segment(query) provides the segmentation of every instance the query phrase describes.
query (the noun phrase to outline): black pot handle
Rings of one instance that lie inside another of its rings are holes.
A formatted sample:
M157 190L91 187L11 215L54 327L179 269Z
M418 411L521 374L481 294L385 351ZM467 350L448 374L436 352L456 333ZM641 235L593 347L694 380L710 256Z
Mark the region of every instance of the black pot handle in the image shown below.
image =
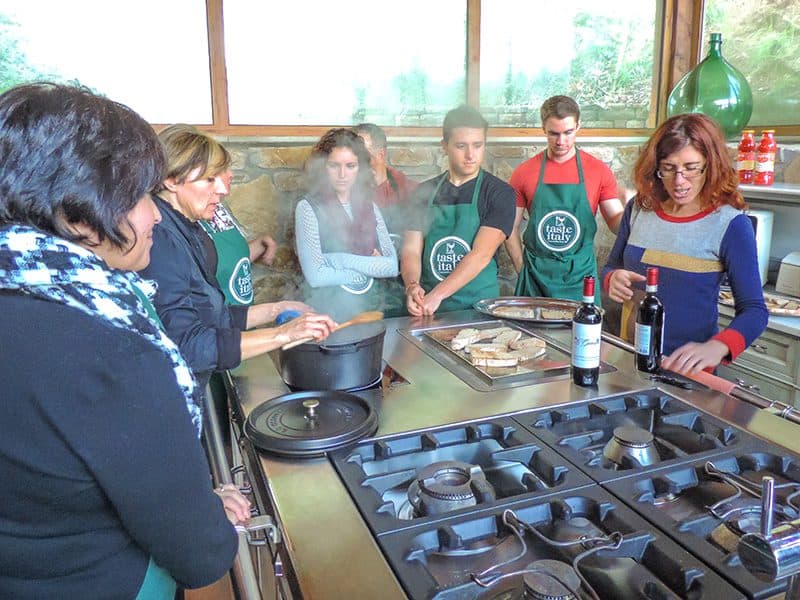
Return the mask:
M382 336L372 337L356 341L351 343L332 346L326 346L324 342L319 344L320 351L330 354L343 354L356 352L361 348L377 343Z
M363 344L360 342L353 342L355 343L341 345L331 346L327 346L323 344L319 344L319 350L324 353L329 354L342 354L353 353L357 351Z

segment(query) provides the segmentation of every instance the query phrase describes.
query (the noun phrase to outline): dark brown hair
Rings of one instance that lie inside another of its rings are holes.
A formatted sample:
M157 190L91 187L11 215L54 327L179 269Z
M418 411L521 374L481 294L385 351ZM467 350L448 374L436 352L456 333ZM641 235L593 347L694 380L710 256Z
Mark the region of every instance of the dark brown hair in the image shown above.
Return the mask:
M548 118L554 117L558 119L564 119L571 116L575 118L576 124L580 119L580 108L576 101L571 97L562 95L557 95L549 98L542 103L540 110L540 114L542 126L544 126L545 122Z
M656 174L660 161L688 146L693 147L704 156L706 162L705 171L705 181L700 193L701 208L717 207L727 204L738 209L744 209L746 205L738 189L738 176L728 152L722 132L714 120L702 114L690 113L675 116L664 122L646 143L634 166L633 177L638 194L635 199L637 205L646 210L661 209L664 201L669 198L662 181Z
M362 138L349 128L334 128L325 133L314 146L306 166L307 174L309 178L309 193L320 202L338 208L340 204L332 188L326 168L327 159L336 148L349 148L357 158L359 167L357 177L350 194L349 200L353 216L352 222L343 218L338 229L347 229L341 232L353 253L370 256L376 247L376 221L373 203L375 186L370 164L370 157Z
M127 215L143 197L161 183L165 165L164 152L152 128L129 107L99 96L84 88L44 82L21 85L0 94L0 225L24 224L76 243L88 243L87 237L71 226L80 222L93 230L101 243L106 240L121 250L136 242L135 233L125 234L123 224L128 224Z

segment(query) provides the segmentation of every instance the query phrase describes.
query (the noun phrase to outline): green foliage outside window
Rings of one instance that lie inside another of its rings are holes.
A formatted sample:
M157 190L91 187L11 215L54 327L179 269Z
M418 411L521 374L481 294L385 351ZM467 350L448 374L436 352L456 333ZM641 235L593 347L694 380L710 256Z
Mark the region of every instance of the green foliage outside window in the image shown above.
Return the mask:
M704 56L711 32L722 33L723 44L722 49L723 56L746 76L753 92L754 108L749 125L795 125L800 123L800 10L800 3L794 0L706 0L706 11L704 21Z

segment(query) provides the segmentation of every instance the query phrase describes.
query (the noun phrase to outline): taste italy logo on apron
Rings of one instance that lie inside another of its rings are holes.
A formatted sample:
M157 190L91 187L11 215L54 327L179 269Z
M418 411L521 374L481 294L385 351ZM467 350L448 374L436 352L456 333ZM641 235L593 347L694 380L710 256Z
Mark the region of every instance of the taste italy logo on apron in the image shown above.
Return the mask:
M218 257L216 276L228 304L239 305L250 305L253 300L253 288L252 271L247 240L235 220L221 202L217 208L211 220L200 220L201 225L213 241L217 251Z
M250 304L253 299L253 288L251 264L249 257L242 257L235 265L229 280L228 290L233 298L239 303L245 305Z
M436 241L431 250L430 257L430 270L434 277L442 282L446 277L450 275L466 254L472 250L468 242L456 236L447 236Z
M548 249L555 252L564 252L568 250L577 243L580 238L581 232L581 227L577 218L570 212L563 210L555 210L544 215L541 219L538 225L537 234L540 242Z
M349 284L341 284L340 287L347 292L352 294L359 295L367 293L372 287L374 282L374 278L365 276L362 276L357 282Z

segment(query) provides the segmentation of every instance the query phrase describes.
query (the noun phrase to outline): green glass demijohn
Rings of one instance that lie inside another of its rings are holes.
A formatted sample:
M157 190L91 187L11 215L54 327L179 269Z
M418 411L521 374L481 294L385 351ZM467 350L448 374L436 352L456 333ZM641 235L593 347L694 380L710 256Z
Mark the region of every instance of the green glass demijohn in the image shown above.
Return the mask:
M744 75L723 58L721 51L722 37L721 33L711 33L709 51L707 57L688 73L682 77L669 95L667 106L667 113L670 117L679 114L695 112L704 114L715 119L722 128L727 138L737 138L747 124L752 114L753 102L751 88Z

